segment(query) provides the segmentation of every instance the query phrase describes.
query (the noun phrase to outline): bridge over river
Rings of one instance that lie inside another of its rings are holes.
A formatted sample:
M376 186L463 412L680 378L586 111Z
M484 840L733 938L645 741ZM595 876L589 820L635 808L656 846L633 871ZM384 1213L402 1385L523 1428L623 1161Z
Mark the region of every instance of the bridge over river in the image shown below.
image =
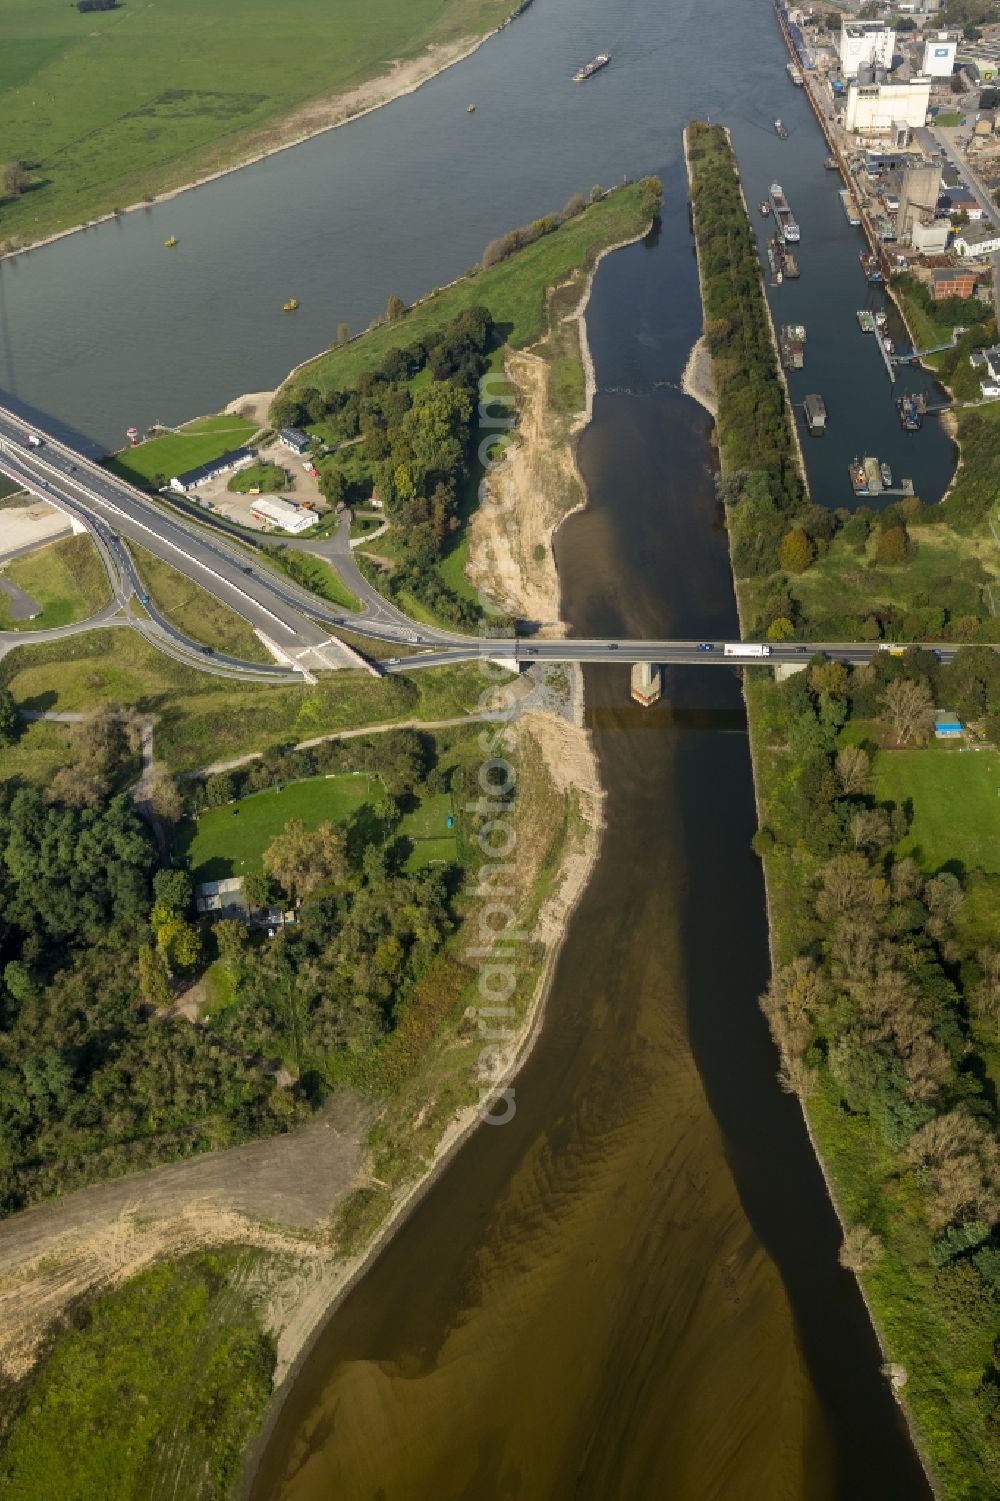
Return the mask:
M267 682L300 681L319 671L362 665L390 673L478 660L494 660L516 669L537 661L590 663L619 661L632 664L793 667L815 651L852 664L866 662L886 644L840 642L737 644L714 640L555 639L461 634L414 622L357 576L350 580L362 593L362 613L349 615L288 579L255 552L252 537L239 538L164 500L145 494L37 426L0 406L0 472L32 494L63 510L94 538L112 585L115 603L90 620L54 631L8 632L0 636L0 655L20 644L77 633L99 626L127 625L143 634L158 649L216 675ZM187 637L155 609L125 542L140 545L203 588L246 620L267 644L276 660L273 665L247 662L215 651ZM368 638L384 658L373 665L339 640L337 628ZM947 661L956 648L943 642L934 648Z

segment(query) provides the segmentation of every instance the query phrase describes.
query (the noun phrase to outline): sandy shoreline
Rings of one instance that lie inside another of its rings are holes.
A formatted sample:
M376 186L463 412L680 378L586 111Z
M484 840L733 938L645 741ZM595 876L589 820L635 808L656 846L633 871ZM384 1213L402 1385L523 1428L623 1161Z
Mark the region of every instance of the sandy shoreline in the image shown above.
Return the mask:
M527 9L532 0L523 0L504 21L484 35L446 45L430 44L421 56L407 61L394 60L389 73L377 75L352 89L301 105L284 121L260 128L249 140L273 133L273 143L246 152L234 161L160 193L150 199L129 204L117 212L111 211L32 241L0 251L0 260L15 258L129 214L153 208L347 124L412 93L448 69L470 57Z
M715 419L718 415L718 401L712 357L703 333L691 348L681 379L681 388L684 393L699 403Z
M518 725L538 740L548 771L564 794L571 787L579 794L584 834L580 847L565 849L553 890L539 912L535 927L547 946L529 1005L513 1046L510 1064L494 1088L498 1095L517 1077L544 1025L545 1005L574 912L584 896L599 855L604 825L604 794L590 731L554 716L529 714ZM309 1328L296 1330L296 1348L279 1349L279 1369L268 1417L245 1472L244 1485L249 1483L297 1374L324 1327L402 1225L408 1213L431 1188L481 1122L479 1105L462 1109L442 1135L426 1173L405 1188L375 1236L353 1259L336 1267L325 1284L324 1297ZM515 451L523 460L512 481L510 460L496 471L517 488L521 517L534 499L534 446L543 434L547 407L543 387L535 378L542 359L529 353L512 357L515 362L527 360L531 376L527 386L521 383L525 366L517 363L511 378L532 409L522 420ZM572 439L589 422L596 385L593 362L586 335L585 315L600 258L621 246L614 245L603 251L586 281L581 299L569 318L579 326L580 356L586 373L586 406L569 421L566 453L582 490ZM559 586L551 541L564 518L587 503L585 490L581 502L532 536L545 536L547 556L542 565L548 602L554 603L558 629L566 628L559 612ZM494 581L497 593L509 594L509 581L502 567ZM583 696L581 680L575 702L581 705ZM552 459L550 444L545 447L544 462ZM505 511L510 503L509 493L502 502Z

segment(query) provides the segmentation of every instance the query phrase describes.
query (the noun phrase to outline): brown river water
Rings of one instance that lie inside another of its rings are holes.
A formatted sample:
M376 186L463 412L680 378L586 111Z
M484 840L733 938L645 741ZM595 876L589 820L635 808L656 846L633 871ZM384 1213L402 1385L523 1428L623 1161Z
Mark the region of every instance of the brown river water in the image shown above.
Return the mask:
M755 1000L768 975L762 875L748 848L755 822L745 723L737 675L721 668L671 670L666 699L650 711L630 704L626 668L587 669L588 709L609 799L603 853L558 963L542 1034L517 1083L518 1112L510 1124L471 1137L319 1337L291 1386L251 1487L257 1501L405 1501L409 1498L735 1498L746 1501L918 1498L927 1494L855 1286L836 1264L837 1227L795 1103L777 1089L774 1056ZM707 419L673 388L698 325L696 284L685 217L674 214L659 237L614 255L598 274L589 322L602 387L580 454L591 503L557 538L566 616L580 634L716 635L736 629L726 544L714 501ZM682 266L684 295L663 297L664 276Z

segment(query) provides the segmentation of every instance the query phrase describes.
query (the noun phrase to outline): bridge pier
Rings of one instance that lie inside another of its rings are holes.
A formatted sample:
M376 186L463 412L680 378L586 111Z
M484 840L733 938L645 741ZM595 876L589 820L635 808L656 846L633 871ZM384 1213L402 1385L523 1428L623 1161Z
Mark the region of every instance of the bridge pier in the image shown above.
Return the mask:
M658 664L643 662L634 663L631 670L631 698L647 708L660 699L662 692L662 669Z

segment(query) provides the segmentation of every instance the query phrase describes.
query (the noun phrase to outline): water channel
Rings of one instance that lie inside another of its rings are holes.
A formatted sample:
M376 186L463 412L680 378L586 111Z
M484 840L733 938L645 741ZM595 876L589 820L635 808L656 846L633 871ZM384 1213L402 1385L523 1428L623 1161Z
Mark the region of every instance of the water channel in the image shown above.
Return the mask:
M625 669L588 669L588 702L609 803L604 850L558 966L542 1036L518 1083L519 1111L510 1125L473 1136L320 1336L289 1393L253 1485L256 1498L570 1497L840 1501L927 1495L854 1283L836 1267L837 1228L795 1104L777 1090L774 1059L755 1000L768 972L762 881L748 850L755 816L739 683L721 670L672 670L664 702L649 712L629 705ZM832 409L830 438L807 447L813 491L830 504L844 503L847 458L876 451L932 499L950 476L951 447L935 421L903 445L876 350L852 330L867 290L806 103L785 81L783 48L765 0L537 0L527 15L466 63L400 104L204 190L1 267L0 386L101 447L116 445L129 422L171 421L216 408L242 388L269 386L345 319L362 327L395 290L408 297L463 270L491 236L598 181L658 170L668 193L662 235L608 259L597 278L589 323L602 392L580 454L592 501L558 536L566 616L581 634L722 635L736 630L726 547L714 501L706 418L675 386L700 319L680 153L680 127L694 113L731 123L751 203L778 174L803 226L801 283L775 292L810 330L807 377ZM605 47L616 63L584 90L566 83L572 65ZM297 322L269 312L293 291L308 315ZM793 129L785 144L770 129L779 112ZM171 231L182 239L176 259L160 248Z

